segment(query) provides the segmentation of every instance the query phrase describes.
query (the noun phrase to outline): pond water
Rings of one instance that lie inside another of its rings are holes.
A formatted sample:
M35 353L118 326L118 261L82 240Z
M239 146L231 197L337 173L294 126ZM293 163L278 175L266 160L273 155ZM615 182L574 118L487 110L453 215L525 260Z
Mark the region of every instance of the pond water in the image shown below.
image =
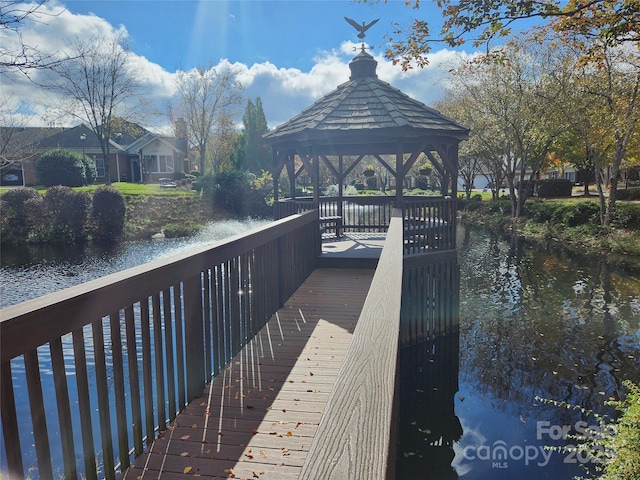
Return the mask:
M429 365L428 349L451 348L445 375L440 375L436 385L419 378L413 387L427 404L401 405L398 460L398 479L569 479L584 472L579 465L590 460L580 455L545 451L544 446L562 446L573 442L562 433L575 433L586 424L595 423L579 411L559 408L537 398L568 402L601 413L615 413L605 402L623 394L622 383L627 378L640 383L640 271L613 266L603 259L582 257L498 237L479 228L458 227L460 275L460 322L454 338L437 339L411 355ZM2 287L1 306L7 306L142 263L200 244L218 240L263 223L250 220L243 222L220 222L212 224L194 238L127 243L110 250L33 248L17 251L3 249L0 277Z
M211 222L196 234L190 237L128 242L124 242L105 249L91 246L69 246L33 245L17 248L3 246L0 261L0 308L12 305L129 268L196 246L221 240L267 223L265 220L247 219Z
M591 459L581 454L548 451L544 447L576 444L568 435L577 435L587 426L596 424L593 417L576 410L556 406L540 399L564 402L603 414L615 415L615 410L604 402L621 397L624 380L640 381L640 271L616 267L597 257L584 257L503 238L479 228L460 226L458 231L460 274L460 313L459 340L439 339L405 353L405 357L418 358L419 370L428 372L431 351L446 345L459 345L459 357L451 353L449 377L431 383L419 380L412 386L422 395L401 405L398 462L398 478L463 479L569 479L577 475L587 475L582 465L589 467ZM429 407L429 398L438 400L437 408Z

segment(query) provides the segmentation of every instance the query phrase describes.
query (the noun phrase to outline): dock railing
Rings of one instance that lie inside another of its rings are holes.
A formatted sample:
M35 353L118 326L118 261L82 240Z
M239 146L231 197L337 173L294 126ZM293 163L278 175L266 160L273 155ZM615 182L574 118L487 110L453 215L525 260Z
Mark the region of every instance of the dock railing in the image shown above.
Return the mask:
M392 479L395 475L396 426L397 412L398 353L403 273L403 233L402 210L396 209L392 214L385 244L360 316L356 325L351 342L301 473L299 479Z
M313 212L294 216L211 245L196 248L5 309L0 311L1 416L6 463L1 469L12 478L27 478L23 457L34 454L30 446L35 444L38 478L114 478L169 424L190 400L200 395L206 382L229 362L315 269L319 242L317 213ZM24 418L33 423L24 429Z

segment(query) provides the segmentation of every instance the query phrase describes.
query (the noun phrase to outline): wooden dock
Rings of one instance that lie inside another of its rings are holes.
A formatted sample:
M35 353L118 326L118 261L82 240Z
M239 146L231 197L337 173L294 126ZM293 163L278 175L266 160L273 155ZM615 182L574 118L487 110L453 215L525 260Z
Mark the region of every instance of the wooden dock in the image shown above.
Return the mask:
M373 270L317 269L257 335L205 389L201 398L195 400L178 416L176 420L124 474L124 479L184 479L185 475L209 478L283 479L298 478L347 349L373 276Z

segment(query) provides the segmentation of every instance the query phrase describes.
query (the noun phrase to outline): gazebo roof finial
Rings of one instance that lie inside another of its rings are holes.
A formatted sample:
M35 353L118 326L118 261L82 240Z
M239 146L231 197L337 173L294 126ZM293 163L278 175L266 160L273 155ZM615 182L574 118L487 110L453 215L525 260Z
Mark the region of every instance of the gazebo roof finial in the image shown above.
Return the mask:
M356 21L345 16L345 20L351 25L359 32L358 37L361 41L361 51L365 51L365 47L364 40L366 31L379 21L379 19L376 19L365 25L364 20L360 26Z

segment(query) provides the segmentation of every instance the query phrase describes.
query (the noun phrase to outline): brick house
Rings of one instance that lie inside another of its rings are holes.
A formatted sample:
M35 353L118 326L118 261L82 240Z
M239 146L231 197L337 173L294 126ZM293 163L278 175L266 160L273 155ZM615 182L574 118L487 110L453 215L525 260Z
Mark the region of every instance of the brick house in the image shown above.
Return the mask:
M175 172L190 172L190 166L186 152L187 142L174 137L155 134L137 125L124 123L123 131L115 133L110 141L110 176L111 182L123 181L141 183L157 183L160 178L171 178ZM53 149L62 148L83 153L94 161L98 172L97 182L105 182L105 162L98 138L84 123L72 128L24 128L14 133L13 158L2 158L2 169L0 180L1 185L35 185L39 183L35 171L35 162L45 152Z

